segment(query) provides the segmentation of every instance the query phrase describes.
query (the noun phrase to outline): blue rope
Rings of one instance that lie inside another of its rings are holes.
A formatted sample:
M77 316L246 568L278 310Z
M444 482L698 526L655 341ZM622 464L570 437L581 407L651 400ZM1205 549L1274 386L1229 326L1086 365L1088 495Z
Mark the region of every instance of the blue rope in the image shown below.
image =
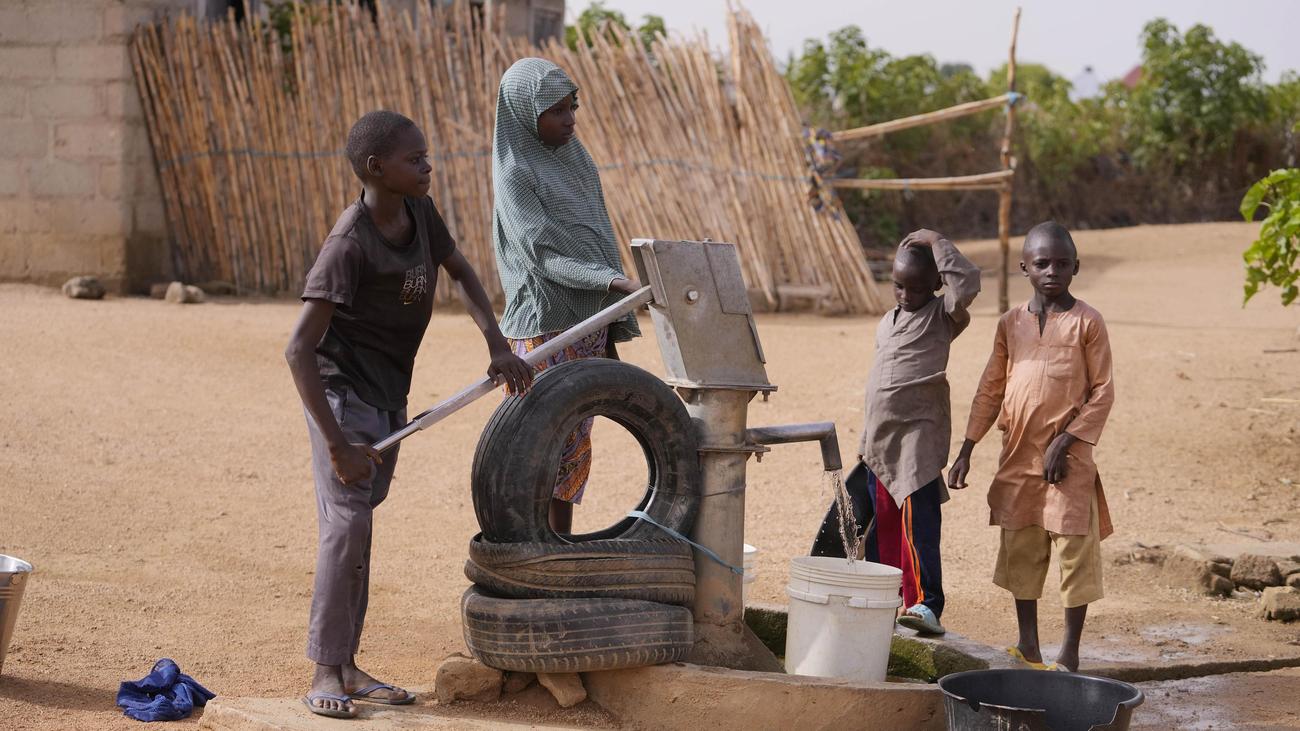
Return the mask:
M726 562L710 549L691 540L677 531L658 522L645 512L640 510L632 510L627 515L631 517L645 521L659 528L671 536L689 544L710 558L736 574L743 576L744 572L742 568L738 568Z
M1009 108L1015 105L1020 100L1026 98L1023 94L1013 91L1009 91L1007 95L1008 97L1007 106Z

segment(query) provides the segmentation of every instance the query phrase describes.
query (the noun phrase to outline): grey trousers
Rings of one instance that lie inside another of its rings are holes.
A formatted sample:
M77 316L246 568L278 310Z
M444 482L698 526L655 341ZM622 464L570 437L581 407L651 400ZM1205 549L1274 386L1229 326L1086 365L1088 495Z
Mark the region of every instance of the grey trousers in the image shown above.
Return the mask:
M347 485L340 482L331 464L327 442L310 414L306 414L311 444L318 519L318 552L309 623L307 655L314 662L327 665L340 665L349 662L358 649L367 608L373 511L387 496L398 454L398 447L394 446L383 455L383 464L374 466L369 480ZM406 412L381 410L364 402L350 389L330 386L326 393L332 413L350 442L373 443L406 423Z

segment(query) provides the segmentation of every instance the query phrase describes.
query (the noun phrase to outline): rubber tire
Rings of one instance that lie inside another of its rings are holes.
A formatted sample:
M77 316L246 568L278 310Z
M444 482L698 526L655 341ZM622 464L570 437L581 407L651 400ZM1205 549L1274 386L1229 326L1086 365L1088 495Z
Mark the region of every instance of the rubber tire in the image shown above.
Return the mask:
M462 621L466 645L473 656L490 667L517 672L587 672L647 666L685 660L693 645L692 613L686 608L644 601L612 599L504 599L489 597L473 586L462 595Z
M565 438L585 418L600 415L618 422L630 432L645 452L649 477L648 489L637 507L680 534L689 535L697 510L700 467L694 429L682 401L664 382L644 370L619 361L595 358L570 361L546 369L537 377L528 395L506 397L491 417L479 441L472 468L471 487L475 511L484 538L494 543L532 542L551 543L577 542L618 538L665 539L666 533L646 521L626 518L608 529L583 535L559 536L549 526L548 513Z
M600 540L573 544L525 543L494 544L483 540L480 534L471 540L464 574L487 594L498 597L522 599L539 598L622 598L689 606L693 603L695 590L694 561L690 545L676 540Z

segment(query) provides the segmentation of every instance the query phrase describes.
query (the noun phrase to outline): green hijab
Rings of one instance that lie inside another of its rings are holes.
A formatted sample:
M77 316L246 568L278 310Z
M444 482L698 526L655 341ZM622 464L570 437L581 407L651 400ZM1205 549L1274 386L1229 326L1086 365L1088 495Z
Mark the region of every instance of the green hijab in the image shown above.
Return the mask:
M500 278L508 302L499 326L507 337L522 339L570 328L623 296L608 289L610 282L624 276L618 245L609 218L597 169L587 150L575 136L559 148L546 147L538 136L537 117L578 88L556 64L536 57L517 60L503 75L498 94L493 149L493 241ZM640 335L634 314L610 326L609 335L618 342Z

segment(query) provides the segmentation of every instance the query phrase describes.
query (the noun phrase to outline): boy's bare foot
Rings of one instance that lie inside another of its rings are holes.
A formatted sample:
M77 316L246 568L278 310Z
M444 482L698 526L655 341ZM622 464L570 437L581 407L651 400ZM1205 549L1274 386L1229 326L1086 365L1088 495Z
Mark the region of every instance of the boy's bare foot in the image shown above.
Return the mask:
M347 694L344 685L340 666L333 666L317 664L313 678L309 695L314 697L309 701L313 707L327 710L351 714L355 712L355 708L351 700L337 700L324 695L346 698Z
M1072 672L1077 672L1079 665L1079 652L1077 648L1070 652L1067 648L1062 648L1056 659L1056 665L1064 668Z
M351 694L363 689L370 688L377 685L381 686L365 693L365 699L381 702L408 702L412 695L404 689L389 686L360 669L353 662L341 666L341 678L347 694Z

